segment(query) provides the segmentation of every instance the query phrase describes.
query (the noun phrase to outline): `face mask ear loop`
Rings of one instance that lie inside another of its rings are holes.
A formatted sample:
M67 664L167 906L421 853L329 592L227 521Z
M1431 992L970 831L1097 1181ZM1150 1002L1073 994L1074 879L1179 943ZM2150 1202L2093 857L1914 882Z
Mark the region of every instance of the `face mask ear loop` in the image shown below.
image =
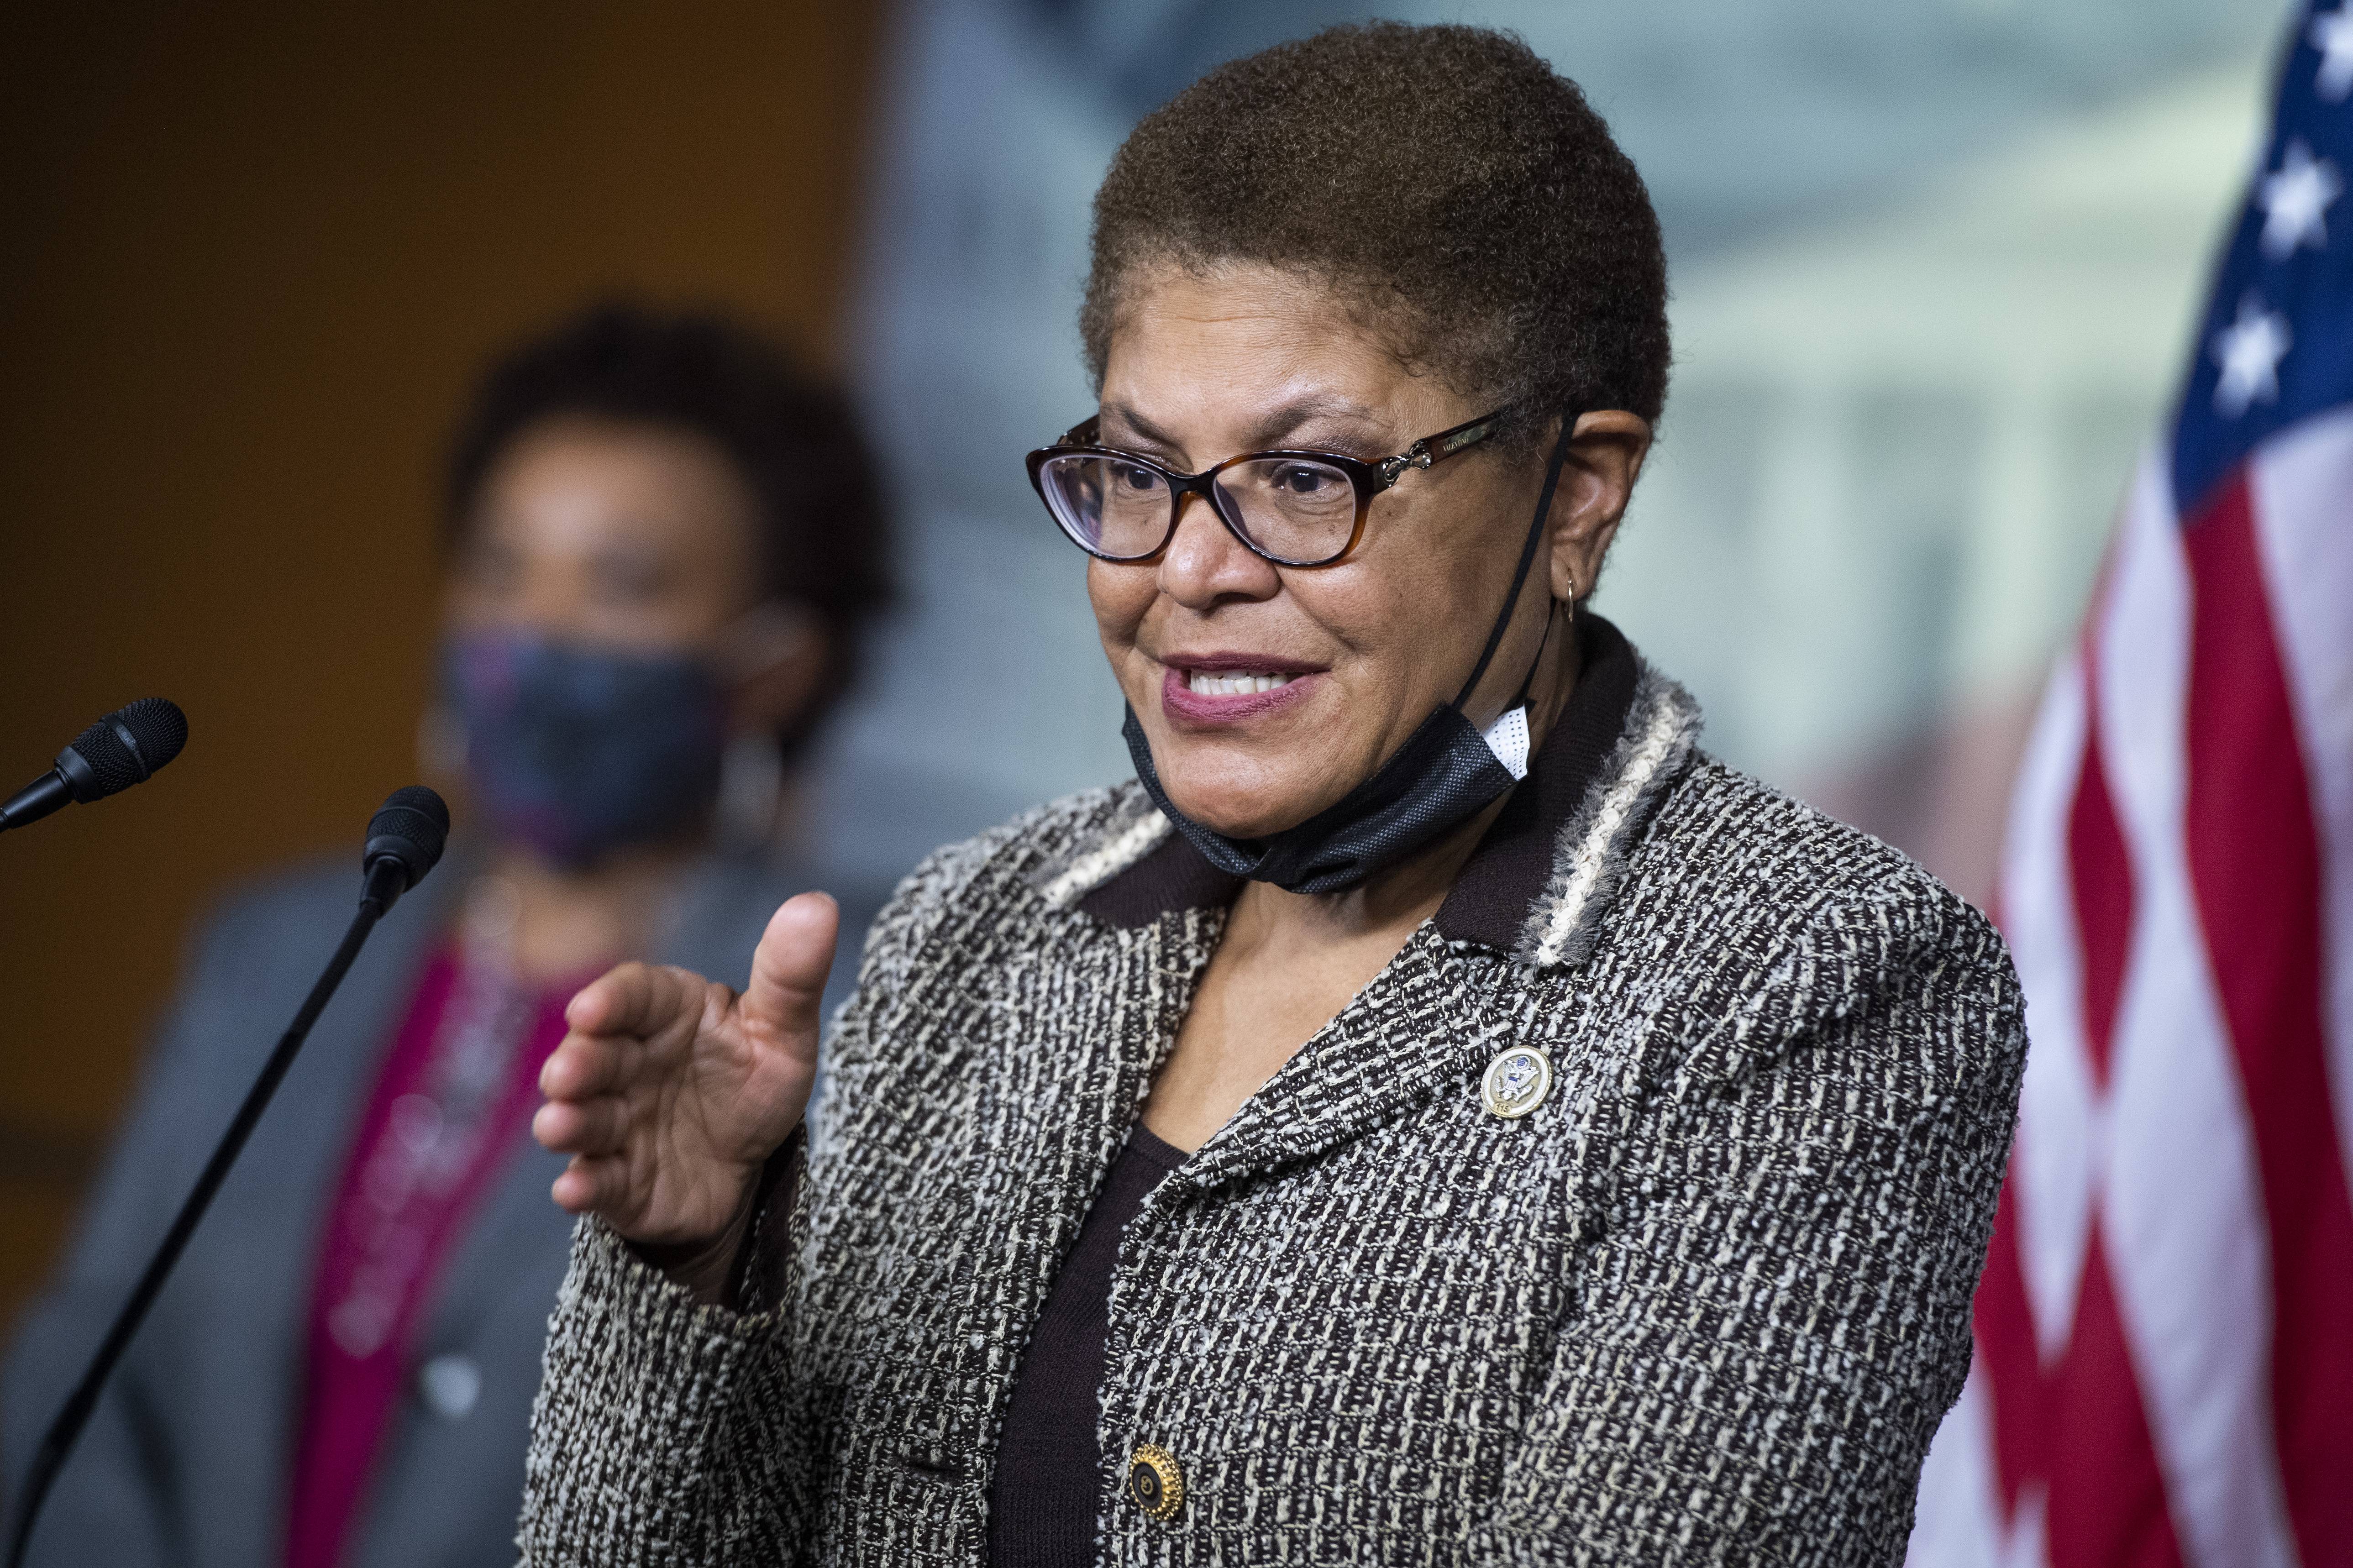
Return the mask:
M1539 647L1532 659L1519 689L1505 709L1507 713L1513 709L1525 706L1532 689L1535 677L1541 665L1544 653L1548 645L1550 629L1556 620L1557 604L1549 601L1544 632L1540 637Z
M1474 668L1451 706L1461 711L1490 664L1508 627L1543 534L1558 479L1578 416L1575 410L1564 410L1560 434L1550 456L1546 479L1510 589ZM1547 636L1551 617L1547 615ZM1534 665L1528 680L1532 683Z

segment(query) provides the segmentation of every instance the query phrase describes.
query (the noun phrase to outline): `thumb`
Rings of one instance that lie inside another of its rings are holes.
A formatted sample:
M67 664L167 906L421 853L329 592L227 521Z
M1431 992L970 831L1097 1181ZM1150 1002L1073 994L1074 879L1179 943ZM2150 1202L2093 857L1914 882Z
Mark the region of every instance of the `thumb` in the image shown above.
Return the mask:
M808 891L787 900L772 917L754 952L750 982L738 1005L745 1025L767 1039L813 1061L820 1026L821 998L830 970L839 923L839 906L829 894Z

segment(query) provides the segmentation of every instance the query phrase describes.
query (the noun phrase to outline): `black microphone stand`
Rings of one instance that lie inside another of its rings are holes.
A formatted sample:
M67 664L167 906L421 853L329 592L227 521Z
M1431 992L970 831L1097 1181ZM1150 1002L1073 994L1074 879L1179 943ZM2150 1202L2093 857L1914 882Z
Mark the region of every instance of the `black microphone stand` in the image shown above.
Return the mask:
M333 954L270 1055L79 1382L48 1428L30 1468L5 1566L21 1568L45 1499L93 1412L107 1378L122 1356L313 1026L384 913L438 859L448 826L447 810L432 792L413 786L396 793L371 823L360 906ZM427 797L439 824L385 821L396 810L413 817L428 813L417 796ZM420 826L429 830L429 842L419 844L410 837Z

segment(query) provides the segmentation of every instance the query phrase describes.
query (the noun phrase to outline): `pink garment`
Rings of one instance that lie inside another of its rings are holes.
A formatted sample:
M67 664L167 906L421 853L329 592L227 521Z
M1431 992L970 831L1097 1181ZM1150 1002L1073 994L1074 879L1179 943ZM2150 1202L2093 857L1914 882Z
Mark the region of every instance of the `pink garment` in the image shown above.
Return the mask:
M415 1340L441 1265L459 1248L476 1204L516 1153L537 1101L537 1072L564 1034L563 1009L575 988L522 986L497 966L469 963L453 941L434 953L423 972L360 1120L358 1135L329 1214L309 1316L302 1410L294 1458L286 1557L287 1568L336 1568L354 1531L375 1459L415 1374Z

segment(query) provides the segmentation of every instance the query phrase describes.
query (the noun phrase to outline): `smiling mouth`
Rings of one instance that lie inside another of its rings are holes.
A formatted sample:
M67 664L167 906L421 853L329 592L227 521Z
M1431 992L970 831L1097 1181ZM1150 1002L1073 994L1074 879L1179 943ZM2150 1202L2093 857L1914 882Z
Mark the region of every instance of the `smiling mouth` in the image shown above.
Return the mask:
M1250 695L1271 691L1286 685L1295 679L1294 674L1284 672L1256 672L1242 670L1215 671L1195 668L1183 671L1186 689L1193 693L1210 696Z

